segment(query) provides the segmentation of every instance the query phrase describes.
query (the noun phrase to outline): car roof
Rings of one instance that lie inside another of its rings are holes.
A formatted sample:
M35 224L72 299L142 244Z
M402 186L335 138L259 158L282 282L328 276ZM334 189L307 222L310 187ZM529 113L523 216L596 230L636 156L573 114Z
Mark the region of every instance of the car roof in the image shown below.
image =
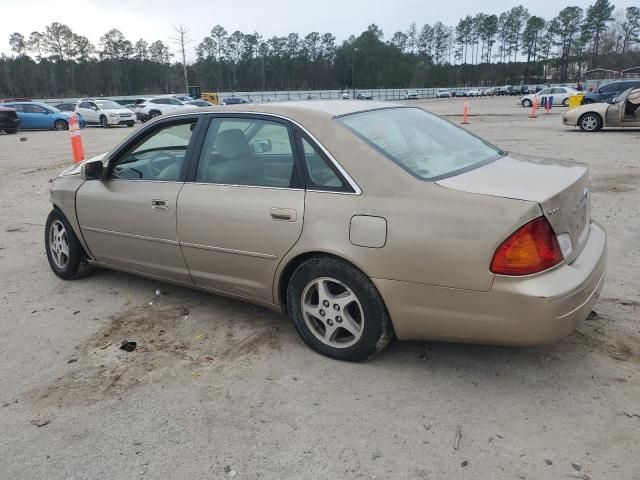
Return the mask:
M306 118L311 117L323 117L329 119L340 116L386 108L401 107L406 108L406 106L390 102L375 101L363 102L355 100L309 100L307 101L275 102L271 103L253 103L237 105L219 106L201 108L196 112L201 114L209 112L263 113L284 116L296 121L302 121Z

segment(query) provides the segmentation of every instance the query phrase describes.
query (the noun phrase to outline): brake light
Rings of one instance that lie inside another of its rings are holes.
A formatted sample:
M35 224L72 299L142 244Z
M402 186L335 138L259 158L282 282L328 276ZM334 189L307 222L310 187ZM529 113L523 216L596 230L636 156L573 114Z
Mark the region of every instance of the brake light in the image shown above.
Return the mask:
M545 217L539 217L524 225L511 235L499 246L494 255L491 264L491 271L497 274L517 276L533 274L555 266L564 259L554 231Z

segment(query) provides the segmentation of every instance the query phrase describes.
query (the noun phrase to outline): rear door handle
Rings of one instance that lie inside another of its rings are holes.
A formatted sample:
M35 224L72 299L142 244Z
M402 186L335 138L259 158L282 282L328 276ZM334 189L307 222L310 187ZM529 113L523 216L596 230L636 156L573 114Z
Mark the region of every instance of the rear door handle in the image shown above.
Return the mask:
M166 200L151 199L151 208L155 210L165 211L169 209L169 202Z
M270 214L272 219L278 221L282 221L295 222L297 219L297 214L296 210L292 209L284 208L271 208Z

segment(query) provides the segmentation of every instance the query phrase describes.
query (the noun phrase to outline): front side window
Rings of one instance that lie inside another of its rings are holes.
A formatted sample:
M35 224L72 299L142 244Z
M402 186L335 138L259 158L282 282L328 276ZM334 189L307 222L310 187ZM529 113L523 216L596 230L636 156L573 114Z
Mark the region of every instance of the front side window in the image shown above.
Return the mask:
M421 109L415 108L386 108L343 116L338 119L359 137L413 175L423 180L434 180L455 175L492 161L504 155L499 149L459 127Z
M238 118L214 118L211 122L204 140L196 176L196 182L238 185L245 185L286 188L296 185L297 181L294 165L294 156L289 129L285 124L260 119Z
M168 181L179 181L188 146L195 126L195 119L188 122L168 125L153 132L135 144L118 158L112 167L110 177L116 179Z
M544 89L539 92L539 95L546 95L550 94L551 90L552 89Z

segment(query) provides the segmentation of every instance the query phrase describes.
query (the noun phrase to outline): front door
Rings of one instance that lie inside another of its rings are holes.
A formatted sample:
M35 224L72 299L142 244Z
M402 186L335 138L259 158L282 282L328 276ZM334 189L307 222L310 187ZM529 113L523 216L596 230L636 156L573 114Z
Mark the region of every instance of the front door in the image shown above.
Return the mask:
M192 277L196 284L208 288L273 304L272 285L276 269L281 259L293 246L301 235L304 211L305 191L301 186L291 129L286 123L267 117L245 115L241 117L212 118L203 142L193 183L186 183L178 197L178 234L181 246Z
M178 195L184 184L187 163L193 144L193 132L197 123L193 117L168 120L159 124L147 132L143 131L110 159L107 179L86 181L77 192L77 213L82 233L93 257L99 262L162 278L192 283L180 249L176 228L176 210Z

